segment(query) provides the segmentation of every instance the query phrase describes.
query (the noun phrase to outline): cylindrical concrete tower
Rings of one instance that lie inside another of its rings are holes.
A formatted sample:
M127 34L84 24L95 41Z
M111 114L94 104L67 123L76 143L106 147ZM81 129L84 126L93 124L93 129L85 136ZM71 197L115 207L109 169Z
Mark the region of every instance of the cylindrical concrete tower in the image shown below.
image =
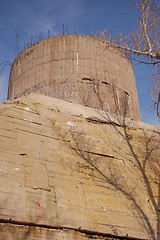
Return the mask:
M75 35L63 35L42 40L32 45L19 54L12 65L9 82L8 97L11 100L19 97L26 93L35 92L57 98L72 102L79 103L83 105L98 109L102 109L110 113L129 117L135 120L140 120L140 115L136 84L132 65L130 61L122 52L107 45L101 40L91 36Z

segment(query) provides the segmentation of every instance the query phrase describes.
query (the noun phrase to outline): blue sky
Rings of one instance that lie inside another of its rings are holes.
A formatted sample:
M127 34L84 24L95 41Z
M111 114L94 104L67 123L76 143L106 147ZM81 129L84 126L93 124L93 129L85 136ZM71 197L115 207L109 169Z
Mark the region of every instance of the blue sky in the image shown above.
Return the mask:
M96 33L97 31L101 31L106 28L114 33L120 31L127 34L131 31L136 29L136 19L138 12L133 6L130 6L132 2L131 0L0 0L0 64L5 61L14 61L16 49L16 36L18 33L18 46L19 52L23 50L25 41L26 44L31 42L31 35L33 42L37 41L41 35L46 38L49 29L51 36L62 34L62 25L64 24L70 34L75 33L75 27L78 34L87 34ZM142 121L156 125L158 124L158 120L156 116L156 112L151 108L152 104L150 96L151 86L152 69L147 66L137 65L134 64L135 74L137 85ZM2 73L1 72L2 66L0 66L0 104L7 99L7 93L9 76L10 66L6 65Z

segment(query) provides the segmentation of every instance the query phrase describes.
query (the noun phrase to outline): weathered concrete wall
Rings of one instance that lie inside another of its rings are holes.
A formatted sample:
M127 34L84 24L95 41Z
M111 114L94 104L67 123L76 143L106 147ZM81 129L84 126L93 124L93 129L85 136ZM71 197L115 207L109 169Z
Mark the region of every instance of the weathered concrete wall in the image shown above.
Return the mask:
M63 239L107 239L111 238L122 239L159 239L160 229L160 216L158 208L160 204L159 176L160 168L159 164L160 144L159 129L142 123L137 123L125 118L112 117L106 113L75 104L33 93L28 96L0 106L0 204L0 235L2 239Z
M32 224L16 222L10 221L10 223L0 223L0 240L27 240L25 239L32 240L43 240L41 239L48 240L62 240L60 239L67 240L86 240L90 239L99 240L116 240L113 235L100 233L95 233L83 230L84 229L74 229L65 227L57 226L49 226L38 224Z
M108 46L102 41L94 37L78 35L65 35L51 38L40 41L23 51L15 60L12 67L10 75L8 95L8 99L12 100L19 97L28 92L36 92L57 98L91 107L93 108L102 109L102 108L110 113L114 113L118 115L123 115L126 107L127 111L127 116L135 120L140 120L140 114L134 73L131 62L118 50L116 50Z

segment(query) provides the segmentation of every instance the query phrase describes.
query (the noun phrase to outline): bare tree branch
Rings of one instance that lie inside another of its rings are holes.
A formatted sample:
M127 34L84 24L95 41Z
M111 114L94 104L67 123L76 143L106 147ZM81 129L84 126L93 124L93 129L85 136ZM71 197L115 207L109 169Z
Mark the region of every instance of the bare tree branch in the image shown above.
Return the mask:
M124 35L120 32L115 35L110 32L108 33L106 29L102 32L98 32L94 35L106 43L106 47L111 46L119 49L123 51L133 60L139 63L153 65L153 69L155 65L160 69L160 43L159 45L160 39L160 3L156 0L144 0L136 1L138 0L133 0L135 7L139 11L139 15L137 19L137 30L134 32L132 32L128 35ZM154 76L152 80L153 84L152 89L152 97L154 94L154 98L152 99L157 110L157 115L160 121L160 115L159 111L160 103L159 105L160 99L159 101L160 89L160 71L157 71L156 78L154 72Z

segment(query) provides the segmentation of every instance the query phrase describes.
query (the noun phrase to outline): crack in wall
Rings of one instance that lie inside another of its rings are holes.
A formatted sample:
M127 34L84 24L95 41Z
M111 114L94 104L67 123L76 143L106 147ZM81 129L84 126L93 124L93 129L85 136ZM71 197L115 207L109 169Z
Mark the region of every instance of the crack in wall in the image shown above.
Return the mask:
M43 124L38 122L27 119L22 118L18 117L11 116L9 115L5 115L6 117L19 120L31 123L36 124L42 126Z
M38 135L39 136L48 138L60 141L63 141L63 139L58 138L46 135L34 132L30 131L17 128L15 129L22 132L24 132L29 133L34 135Z
M40 187L32 187L32 189L36 190L40 190L50 192L52 191L49 189L44 188Z

